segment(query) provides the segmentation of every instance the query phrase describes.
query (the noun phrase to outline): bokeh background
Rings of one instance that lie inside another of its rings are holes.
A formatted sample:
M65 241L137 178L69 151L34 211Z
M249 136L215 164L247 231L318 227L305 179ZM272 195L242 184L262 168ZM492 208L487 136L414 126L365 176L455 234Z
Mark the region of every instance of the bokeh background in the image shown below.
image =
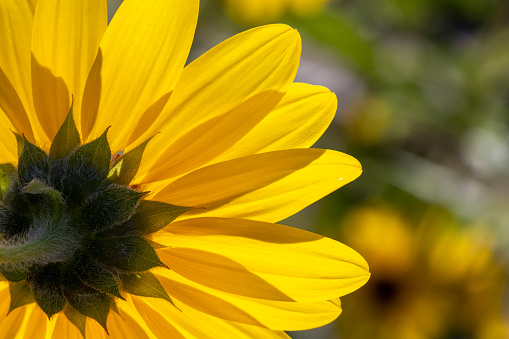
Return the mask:
M364 256L370 265L372 276L366 286L342 299L343 313L336 322L319 329L289 334L294 338L330 339L500 339L509 338L507 279L509 268L509 86L509 0L202 0L197 32L189 61L232 35L254 26L277 22L287 23L298 29L303 39L303 53L297 81L326 86L338 95L339 105L334 121L316 147L335 149L353 155L363 164L364 172L360 178L282 223L310 230L338 240L354 248ZM112 0L108 5L111 16L121 1Z

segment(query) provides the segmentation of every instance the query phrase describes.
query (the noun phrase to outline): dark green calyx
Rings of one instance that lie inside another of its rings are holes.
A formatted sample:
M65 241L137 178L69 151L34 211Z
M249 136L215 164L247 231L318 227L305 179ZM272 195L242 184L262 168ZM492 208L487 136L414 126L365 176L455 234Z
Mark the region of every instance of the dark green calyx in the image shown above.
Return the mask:
M83 146L73 118L72 108L52 143L49 154L17 133L19 159L17 168L11 164L0 164L0 278L8 281L11 295L10 311L35 301L49 318L62 311L85 337L85 323L90 317L105 328L110 310L116 311L116 301L123 302L126 293L161 298L171 302L170 298L155 276L148 271L154 267L167 267L159 258L151 241L144 237L159 230L190 209L161 202L144 200L146 193L137 191L131 183L138 170L147 141L113 162L106 131L97 139Z

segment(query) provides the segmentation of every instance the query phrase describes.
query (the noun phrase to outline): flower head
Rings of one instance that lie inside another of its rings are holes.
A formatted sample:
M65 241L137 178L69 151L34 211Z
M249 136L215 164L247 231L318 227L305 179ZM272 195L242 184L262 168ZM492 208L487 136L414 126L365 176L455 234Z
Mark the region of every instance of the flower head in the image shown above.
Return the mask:
M108 27L105 0L33 1L6 0L0 3L0 60L0 278L0 325L5 336L42 337L71 336L111 337L282 337L282 330L301 330L326 324L342 313L338 297L356 290L369 279L368 266L362 257L347 246L312 233L273 223L293 214L360 175L361 167L353 157L333 151L309 148L328 126L336 108L336 97L323 87L293 83L300 53L299 33L285 25L262 26L226 40L184 68L197 21L198 1L166 0L125 0Z
M368 206L361 206L351 210L344 222L345 238L350 241L369 262L373 277L362 290L344 299L344 306L350 311L339 322L341 335L352 339L374 338L379 339L394 338L398 339L414 338L418 339L460 337L481 339L488 338L505 338L509 333L509 327L503 318L502 295L506 283L501 265L495 258L488 234L480 227L461 225L448 213L432 208L420 219L417 227L412 227L408 216L386 205L377 204Z

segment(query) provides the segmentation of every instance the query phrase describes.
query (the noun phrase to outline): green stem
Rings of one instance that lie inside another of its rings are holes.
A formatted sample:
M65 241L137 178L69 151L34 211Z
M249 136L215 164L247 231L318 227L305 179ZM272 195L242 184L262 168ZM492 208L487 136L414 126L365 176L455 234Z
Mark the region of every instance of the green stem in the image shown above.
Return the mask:
M0 245L0 264L4 264L8 263L14 265L36 263L41 263L58 262L66 260L72 252L74 245L69 239L68 235L66 236L65 232L58 232L54 229L49 229L34 238L18 244L4 246Z

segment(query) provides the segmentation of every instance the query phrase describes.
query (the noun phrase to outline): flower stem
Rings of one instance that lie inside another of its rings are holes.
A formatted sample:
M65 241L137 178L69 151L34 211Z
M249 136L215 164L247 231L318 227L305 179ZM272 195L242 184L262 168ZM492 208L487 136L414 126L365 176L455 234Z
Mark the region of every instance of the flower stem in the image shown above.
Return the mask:
M75 244L69 240L69 236L64 232L59 231L53 227L39 232L29 232L27 239L15 244L0 244L0 264L22 265L27 264L58 262L64 261L72 255Z

